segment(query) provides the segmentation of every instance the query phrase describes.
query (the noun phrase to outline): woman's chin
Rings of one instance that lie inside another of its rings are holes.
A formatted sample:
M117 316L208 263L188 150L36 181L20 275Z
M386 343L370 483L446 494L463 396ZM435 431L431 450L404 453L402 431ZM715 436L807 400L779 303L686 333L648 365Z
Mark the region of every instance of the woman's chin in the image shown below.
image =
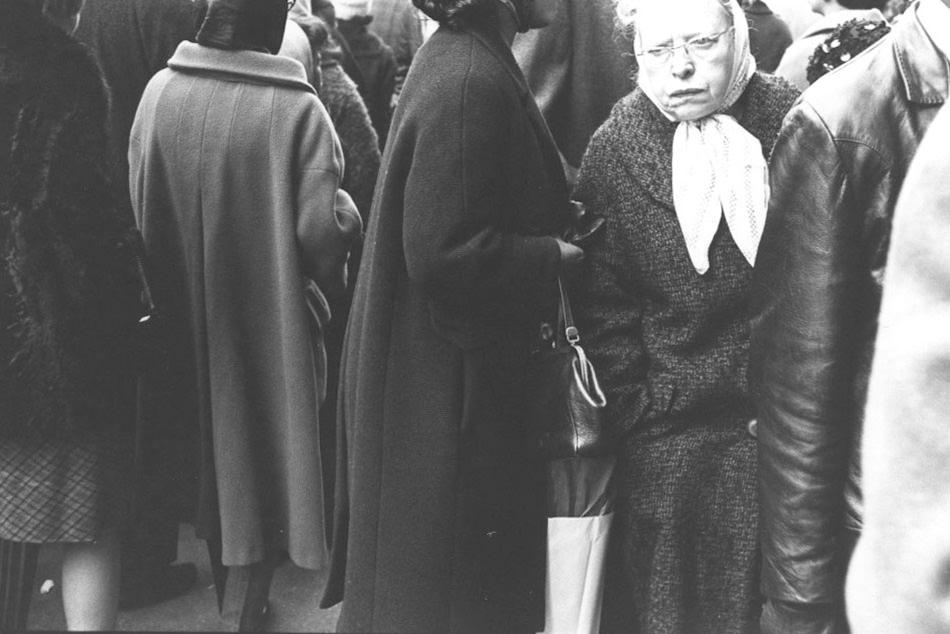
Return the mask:
M714 110L714 106L705 99L700 100L694 97L673 97L668 100L666 104L666 108L669 114L679 121L688 121L702 118L711 114Z

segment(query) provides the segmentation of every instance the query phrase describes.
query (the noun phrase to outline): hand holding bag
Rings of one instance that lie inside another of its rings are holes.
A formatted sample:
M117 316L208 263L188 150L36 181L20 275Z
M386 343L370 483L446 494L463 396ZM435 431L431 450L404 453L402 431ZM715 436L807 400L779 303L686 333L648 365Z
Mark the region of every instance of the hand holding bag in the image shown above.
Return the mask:
M529 446L537 455L549 459L604 456L611 454L604 424L604 411L606 400L593 367L580 345L580 336L574 324L570 303L560 278L558 284L559 295L558 328L550 343L532 354L527 385L528 394L527 419Z

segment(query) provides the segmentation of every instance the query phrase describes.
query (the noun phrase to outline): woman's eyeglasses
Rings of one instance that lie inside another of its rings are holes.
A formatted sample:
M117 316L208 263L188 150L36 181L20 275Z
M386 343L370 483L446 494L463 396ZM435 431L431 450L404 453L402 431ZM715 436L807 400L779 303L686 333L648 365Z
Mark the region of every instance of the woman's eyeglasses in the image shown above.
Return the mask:
M692 59L706 59L713 53L722 36L734 30L734 25L716 34L695 37L681 44L673 46L659 46L635 51L636 57L655 65L664 64L670 61L677 49L682 48L686 56Z

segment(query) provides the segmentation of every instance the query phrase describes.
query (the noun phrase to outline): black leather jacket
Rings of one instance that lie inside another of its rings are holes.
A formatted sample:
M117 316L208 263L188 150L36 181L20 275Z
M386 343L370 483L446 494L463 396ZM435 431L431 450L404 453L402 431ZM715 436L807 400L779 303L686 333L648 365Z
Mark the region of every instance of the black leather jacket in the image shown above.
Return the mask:
M893 32L846 65L828 74L806 91L786 119L771 158L772 197L753 282L753 326L749 378L759 416L760 492L763 563L762 590L768 599L805 604L840 604L851 541L861 524L858 446L893 209L907 168L925 131L949 93L950 65L932 43L918 19L915 6L895 26ZM846 631L837 627L787 629L796 632Z

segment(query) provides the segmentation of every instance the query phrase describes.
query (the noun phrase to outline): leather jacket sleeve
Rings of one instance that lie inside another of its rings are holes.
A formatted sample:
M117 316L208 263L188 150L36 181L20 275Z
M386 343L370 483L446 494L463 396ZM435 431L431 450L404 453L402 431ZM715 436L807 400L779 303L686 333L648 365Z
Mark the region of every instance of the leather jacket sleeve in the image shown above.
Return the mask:
M771 157L772 197L754 274L749 379L759 416L760 502L763 562L762 589L768 599L813 607L818 613L843 600L844 577L850 552L850 537L846 527L846 493L852 449L859 429L861 388L855 385L865 362L862 342L875 321L862 314L875 287L868 256L879 247L870 246L884 234L878 221L890 195L889 175L875 152L864 144L836 140L808 102L802 102L789 113ZM784 628L784 632L847 632L842 619L840 627L827 623Z

